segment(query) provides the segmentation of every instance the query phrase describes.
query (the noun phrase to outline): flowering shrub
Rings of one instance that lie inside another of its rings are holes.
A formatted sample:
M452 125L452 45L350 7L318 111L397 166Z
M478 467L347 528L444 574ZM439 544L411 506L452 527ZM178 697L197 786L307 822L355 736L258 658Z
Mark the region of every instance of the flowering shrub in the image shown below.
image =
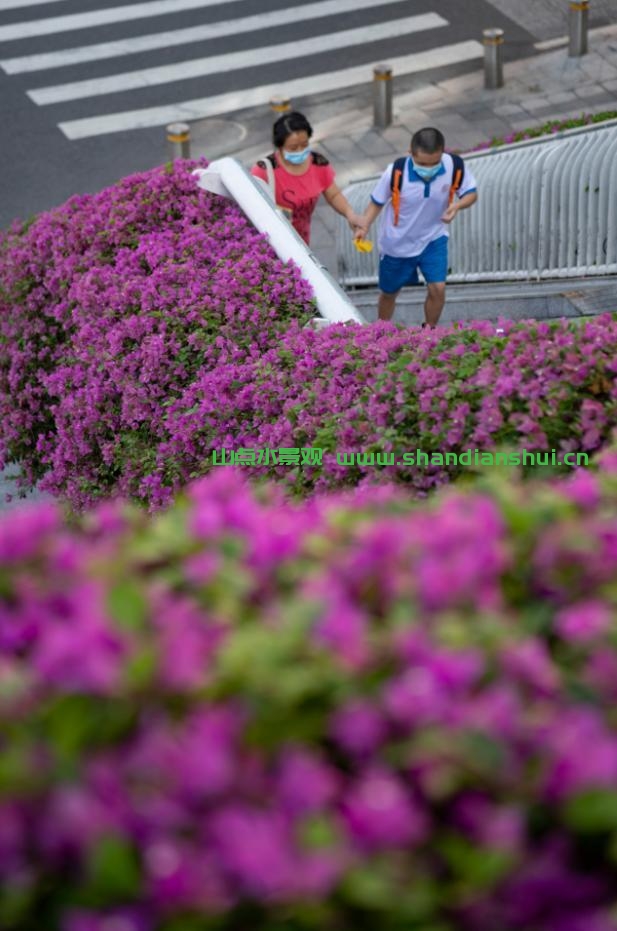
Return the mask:
M594 114L582 113L580 117L573 117L559 120L553 119L537 126L515 131L503 137L494 137L475 146L471 151L476 151L511 144L546 135L552 135L570 129L607 121L617 119L617 111L603 111Z
M496 337L492 324L428 334L398 329L388 323L361 328L338 325L321 332L290 330L261 357L205 371L167 411L168 440L157 449L157 471L142 483L137 493L149 492L160 504L179 475L183 481L212 467L212 450L221 458L221 449L324 449L322 463L295 467L269 461L247 466L252 475L269 475L282 480L297 494L364 483L400 481L420 494L461 474L463 466L446 463L445 454L471 448L485 450L500 446L531 450L594 451L604 443L617 424L617 321L605 316L580 326L561 321L550 324L504 324L504 337ZM428 466L404 465L400 453L417 448L429 453L435 461ZM366 453L364 464L344 465L336 456L353 450ZM376 454L392 463L380 466Z
M180 394L203 367L207 369L229 355L258 354L291 319L306 321L314 313L309 289L296 268L282 263L231 201L201 192L190 172L195 163L177 161L174 165L135 175L96 195L74 197L58 209L40 215L31 225L16 223L0 242L0 343L4 349L0 363L1 462L19 461L30 483L52 468L55 484L66 485L76 503L115 485L126 455L141 459L146 473L165 405Z
M137 175L96 196L77 197L26 227L17 227L3 240L0 279L0 337L5 349L0 362L1 462L20 462L27 481L68 500L78 510L98 498L120 493L160 507L191 479L207 472L221 449L323 449L321 461L295 468L270 460L250 467L253 475L279 478L296 494L365 483L401 481L419 495L458 476L464 467L434 460L428 468L399 463L399 453L416 449L439 454L505 446L550 452L594 451L604 444L617 423L617 322L606 316L585 324L504 324L502 337L489 324L425 333L380 323L366 328L340 325L317 332L301 328L312 312L308 287L294 267L277 262L266 243L229 202L198 190L185 162ZM336 456L350 451L366 454L363 464L345 465Z
M617 586L617 453L612 451L598 472L580 471L554 485L486 480L465 492L452 489L420 506L391 488L359 490L293 505L274 488L253 490L239 473L225 469L191 486L168 511L154 517L107 502L69 528L52 505L31 506L1 517L0 528L0 927L5 931L350 931L438 931L615 931L617 899Z

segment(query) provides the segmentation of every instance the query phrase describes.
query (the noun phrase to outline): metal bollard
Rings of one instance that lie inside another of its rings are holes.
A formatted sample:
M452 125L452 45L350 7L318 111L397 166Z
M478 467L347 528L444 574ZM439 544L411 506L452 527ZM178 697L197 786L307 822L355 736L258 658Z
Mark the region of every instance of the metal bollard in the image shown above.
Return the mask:
M502 87L504 83L503 76L503 56L504 30L497 28L484 29L482 34L485 54L484 59L485 85L485 89L496 89Z
M276 114L280 115L291 112L291 102L287 96L276 96L271 98L270 103L270 107Z
M180 158L190 158L190 126L186 123L179 122L170 124L166 127L168 145L173 159Z
M391 125L392 121L392 70L390 66L386 65L379 65L374 67L373 72L374 79L373 84L374 122L374 127L379 128L385 128Z
M579 57L587 53L588 49L588 38L587 34L588 28L589 0L571 0L569 7L569 57Z

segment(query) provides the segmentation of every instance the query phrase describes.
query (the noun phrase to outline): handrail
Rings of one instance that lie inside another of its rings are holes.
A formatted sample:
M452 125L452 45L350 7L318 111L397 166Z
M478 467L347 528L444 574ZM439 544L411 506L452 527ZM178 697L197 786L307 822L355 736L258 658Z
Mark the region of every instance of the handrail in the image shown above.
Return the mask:
M205 169L195 169L193 173L199 187L210 192L234 199L258 231L266 234L274 251L282 261L293 261L300 269L304 278L312 286L319 312L323 318L331 322L354 322L366 325L366 320L353 304L340 286L310 250L286 219L276 210L271 198L256 179L235 158L225 157L214 161Z
M486 148L474 149L462 154L466 160L470 157L479 158L496 155L506 151L511 151L528 147L545 144L552 141L567 139L577 135L588 135L595 132L613 128L617 128L617 119L609 119L597 123L574 127L547 134L500 145L492 146L488 144Z

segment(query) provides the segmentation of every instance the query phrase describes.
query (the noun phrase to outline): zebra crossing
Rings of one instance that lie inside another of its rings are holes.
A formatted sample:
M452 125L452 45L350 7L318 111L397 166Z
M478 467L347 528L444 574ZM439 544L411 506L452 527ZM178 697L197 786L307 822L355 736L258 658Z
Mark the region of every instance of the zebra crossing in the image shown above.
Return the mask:
M50 113L54 124L71 142L180 121L204 119L266 104L276 92L295 98L341 90L370 82L373 65L386 59L397 76L417 75L432 69L480 62L484 51L469 16L469 2L463 14L456 0L432 0L429 11L419 0L321 0L280 7L281 0L154 0L105 6L105 0L0 0L0 69L17 82L30 102Z

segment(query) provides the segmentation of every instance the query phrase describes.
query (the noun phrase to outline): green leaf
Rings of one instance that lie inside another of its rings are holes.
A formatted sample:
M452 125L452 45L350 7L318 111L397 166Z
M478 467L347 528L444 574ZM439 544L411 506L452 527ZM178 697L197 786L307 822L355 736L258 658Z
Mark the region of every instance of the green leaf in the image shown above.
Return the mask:
M227 916L212 916L204 914L200 916L186 914L173 917L162 923L160 931L226 931L229 927Z
M496 773L501 772L506 761L503 746L496 740L481 731L469 731L464 734L463 740L465 745L473 759L474 764L482 770L488 770Z
M378 859L367 865L356 868L343 879L341 891L345 900L358 909L380 913L372 926L389 931L449 931L449 926L440 922L436 916L439 907L438 898L438 887L433 877L413 871L413 882L408 881L412 869L406 857L396 859L391 856L385 859Z
M386 910L392 907L392 885L388 878L376 869L367 866L357 868L349 873L344 879L342 885L342 892L345 898L356 906L363 908L369 908L379 910Z
M17 880L13 877L11 883L6 883L0 892L0 927L5 931L19 931L30 926L28 922L28 915L36 901L36 891L28 884L28 880Z
M128 703L121 700L108 698L103 700L97 696L70 694L61 696L48 704L42 711L40 726L44 729L61 765L70 772L73 765L79 761L83 752L90 748L102 746L122 739L134 724L135 708Z
M566 805L564 815L566 823L577 832L584 833L602 833L617 830L617 790L609 789L594 789L583 793L568 801Z
M438 846L460 886L463 893L467 894L491 889L501 882L509 872L514 862L514 855L507 851L477 847L465 838L455 835L450 835L441 841Z
M329 848L333 847L336 843L339 835L333 822L328 818L322 815L319 815L306 819L300 827L300 841L304 848L311 850Z
M130 685L137 689L141 689L145 688L151 684L154 678L158 665L158 655L156 650L152 645L147 648L142 648L135 654L131 655L126 668L126 676Z
M115 903L119 900L135 898L140 888L140 872L136 854L134 850L127 840L117 835L108 835L99 841L91 853L88 866L89 882L89 893L104 902Z
M0 797L6 795L10 798L15 793L24 794L30 789L35 788L42 777L42 773L36 773L35 769L32 764L32 757L30 747L22 743L23 739L18 735L9 734L9 739L4 743L0 755Z
M171 558L182 556L194 546L187 528L186 509L186 501L181 500L176 506L159 515L136 534L132 542L131 557L137 561L154 562L158 563Z
M107 602L109 612L122 628L133 631L138 631L144 628L148 613L148 602L144 593L135 580L131 579L125 579L115 585L108 593Z

